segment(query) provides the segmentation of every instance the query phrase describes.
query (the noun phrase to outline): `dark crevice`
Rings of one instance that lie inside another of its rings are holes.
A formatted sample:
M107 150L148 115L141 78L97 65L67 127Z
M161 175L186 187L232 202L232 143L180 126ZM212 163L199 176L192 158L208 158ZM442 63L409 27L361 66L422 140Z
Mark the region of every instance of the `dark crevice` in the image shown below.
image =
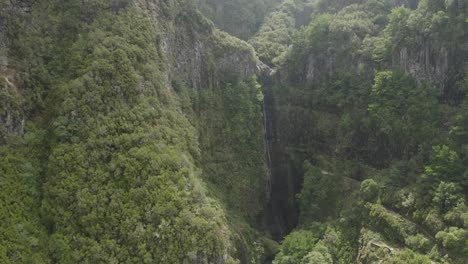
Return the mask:
M271 234L272 239L279 241L296 227L298 223L299 213L298 205L295 197L302 187L303 178L302 167L287 150L287 142L282 140L284 131L282 131L277 122L278 118L278 114L275 107L275 100L272 86L273 86L271 78L261 78L261 82L264 88L264 110L265 120L264 124L265 128L265 139L266 157L270 172L270 198L267 206L259 218L261 225L267 232Z

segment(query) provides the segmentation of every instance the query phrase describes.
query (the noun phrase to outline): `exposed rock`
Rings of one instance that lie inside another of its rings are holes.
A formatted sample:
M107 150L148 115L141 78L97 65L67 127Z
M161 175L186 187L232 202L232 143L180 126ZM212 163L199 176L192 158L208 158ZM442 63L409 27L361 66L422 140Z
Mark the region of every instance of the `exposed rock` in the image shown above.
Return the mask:
M10 134L23 134L25 122L22 107L22 98L17 89L14 83L13 84L14 80L10 80L11 76L0 76L1 79L0 82L0 143L4 137Z
M156 24L156 27L161 29L162 36L160 46L166 58L165 64L169 67L166 72L167 83L171 84L173 80L181 80L188 86L196 90L204 89L217 86L223 80L225 73L239 74L242 80L258 73L257 65L259 62L256 58L252 47L245 42L220 31L215 28L212 22L203 17L193 6L187 5L176 9L175 14L165 14L158 2L141 0L138 5L153 18Z
M395 52L393 56L393 66L399 66L407 74L415 78L420 82L424 81L428 81L443 91L447 86L450 78L450 68L449 66L450 62L449 53L445 47L434 47L434 45L425 45L420 48L410 48L405 46L400 48L399 52Z
M5 74L8 63L7 56L7 48L6 29L6 15L9 9L7 5L4 6L0 5L0 74Z
M23 134L25 121L22 106L22 98L20 93L16 84L17 82L14 69L9 69L8 48L9 42L7 38L6 25L8 18L12 16L25 14L25 12L29 12L33 1L11 1L0 6L0 144L4 138L10 134Z

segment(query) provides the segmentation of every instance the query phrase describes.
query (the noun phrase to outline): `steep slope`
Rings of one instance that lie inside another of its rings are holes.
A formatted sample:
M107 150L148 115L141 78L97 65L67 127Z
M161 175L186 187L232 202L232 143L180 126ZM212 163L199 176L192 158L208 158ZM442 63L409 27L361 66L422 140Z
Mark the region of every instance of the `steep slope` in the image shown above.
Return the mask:
M41 263L112 262L137 263L229 263L240 257L245 262L252 257L254 239L259 237L250 226L265 202L268 180L263 155L263 142L260 105L261 93L253 76L259 69L253 51L249 45L215 29L193 6L182 1L89 1L85 2L39 1L19 1L2 4L1 22L2 32L2 76L1 119L2 163L2 246L0 252L2 262Z
M283 208L298 208L299 215L283 210L283 221L299 221L297 229L284 240L274 263L320 263L432 263L465 263L468 256L465 217L468 211L466 205L466 171L467 165L464 136L466 99L466 3L460 1L448 2L428 0L420 1L416 10L414 3L407 3L408 8L388 1L356 1L350 4L339 1L318 1L315 7L318 11L309 26L301 30L292 40L292 44L276 74L276 83L269 87L266 100L271 102L268 115L276 118L271 124L273 147L278 149L271 159L278 168L273 167L273 181L279 181L278 190L287 190ZM299 195L294 191L303 188Z
M272 1L95 0L89 1L21 0L0 2L0 263L318 263L467 263L468 215L467 201L468 134L466 1L414 0L302 0ZM258 61L254 46L260 59L275 70ZM228 34L248 40L252 45Z

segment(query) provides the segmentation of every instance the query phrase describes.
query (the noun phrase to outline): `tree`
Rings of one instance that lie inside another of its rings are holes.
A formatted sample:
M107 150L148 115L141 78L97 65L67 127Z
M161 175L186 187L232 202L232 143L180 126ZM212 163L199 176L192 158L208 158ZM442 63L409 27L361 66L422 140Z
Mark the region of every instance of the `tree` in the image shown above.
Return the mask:
M282 242L280 247L280 251L274 259L273 264L293 264L302 263L303 258L314 248L314 246L318 239L311 231L305 230L296 230L289 234L285 238Z
M300 263L303 264L333 264L333 259L328 249L323 243L319 242L314 246L313 250L306 255L302 260Z
M468 248L466 247L468 242L468 231L464 230L464 229L456 227L451 227L447 229L448 230L438 232L436 235L436 239L446 248L452 250L453 250L459 254L468 254Z
M438 118L436 97L426 86L418 85L411 78L405 77L402 73L390 71L378 72L375 77L375 83L372 88L368 110L371 118L377 127L377 136L379 140L378 144L383 144L383 149L386 149L387 153L379 153L390 158L400 158L404 156L409 156L417 152L419 146L423 144L425 145L433 139L433 135L436 134Z
M433 202L442 212L446 213L459 204L464 203L464 198L462 194L462 189L459 185L455 183L441 181L434 194Z
M385 263L394 264L409 264L407 263L416 264L430 264L432 263L431 259L427 256L422 255L414 253L411 249L406 249L399 253L394 257L390 258L390 260Z
M434 146L431 153L430 158L430 164L424 167L424 173L421 177L422 183L426 185L421 188L428 187L433 190L434 190L438 187L440 182L443 181L457 183L463 185L467 184L464 179L464 167L462 162L458 154L445 145L441 146Z
M335 206L337 201L336 199L338 195L341 182L341 177L336 174L321 171L306 160L304 163L304 172L305 170L303 187L301 191L297 196L300 212L300 222L304 224L309 223L315 220L323 220L330 216L335 212L336 208Z
M250 41L262 61L271 65L276 65L279 63L280 57L284 56L288 49L294 31L295 21L291 14L280 12L276 12L267 18L264 24L260 29L259 33Z
M361 184L361 187L360 192L363 199L367 202L375 202L379 195L379 185L372 179L366 179L368 180L364 180Z

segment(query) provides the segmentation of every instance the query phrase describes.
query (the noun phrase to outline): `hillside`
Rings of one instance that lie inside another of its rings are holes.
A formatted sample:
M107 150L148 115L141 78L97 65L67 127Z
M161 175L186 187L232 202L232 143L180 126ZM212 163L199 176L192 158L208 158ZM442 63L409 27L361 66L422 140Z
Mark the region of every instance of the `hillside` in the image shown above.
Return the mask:
M78 1L40 0L0 1L0 263L269 263L280 264L343 263L444 263L468 264L468 79L467 2L463 0L256 0L252 1L196 0L100 0Z

